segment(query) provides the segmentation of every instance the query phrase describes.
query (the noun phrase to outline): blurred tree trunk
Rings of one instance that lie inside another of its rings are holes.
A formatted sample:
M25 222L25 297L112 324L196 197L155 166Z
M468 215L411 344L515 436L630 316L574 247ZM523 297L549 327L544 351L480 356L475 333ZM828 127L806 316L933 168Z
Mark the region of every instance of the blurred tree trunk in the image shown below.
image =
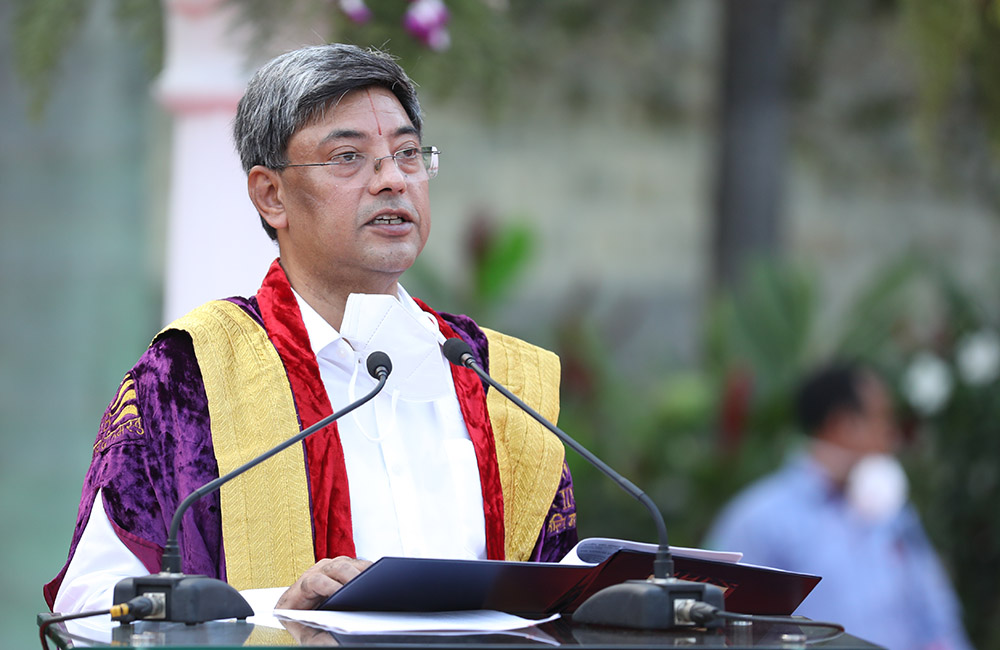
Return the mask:
M780 212L786 141L786 106L785 79L787 51L784 26L785 0L727 0L723 3L722 74L719 107L719 137L714 192L714 214L711 257L713 289L733 287L751 259L775 256L780 253L782 241Z

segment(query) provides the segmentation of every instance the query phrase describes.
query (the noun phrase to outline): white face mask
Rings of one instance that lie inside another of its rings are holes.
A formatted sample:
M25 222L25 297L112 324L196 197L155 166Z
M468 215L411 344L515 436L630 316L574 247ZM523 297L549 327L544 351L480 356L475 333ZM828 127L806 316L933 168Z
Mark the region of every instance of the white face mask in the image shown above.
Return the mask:
M450 367L440 351L444 337L430 320L419 318L403 307L395 297L381 294L351 294L347 301L340 333L360 355L359 367L368 353L377 350L385 351L391 357L393 369L387 381L385 392L408 400L421 401L437 399L450 385ZM355 379L373 386L375 382L362 370Z
M908 481L900 463L894 456L885 454L872 454L864 457L854 465L847 478L845 494L849 505L866 520L874 523L890 519L902 510L908 495Z

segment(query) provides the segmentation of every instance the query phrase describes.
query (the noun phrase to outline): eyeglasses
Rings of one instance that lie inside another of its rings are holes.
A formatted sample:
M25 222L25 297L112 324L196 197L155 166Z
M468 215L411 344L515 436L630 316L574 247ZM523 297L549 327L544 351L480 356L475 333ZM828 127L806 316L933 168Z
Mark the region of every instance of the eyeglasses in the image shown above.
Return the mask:
M418 148L414 147L404 148L389 156L377 157L372 160L376 174L380 172L383 160L392 159L400 171L407 175L419 175L426 174L427 179L433 178L438 174L440 150L432 146ZM350 179L356 177L366 166L366 162L371 158L360 152L346 152L333 156L328 162L312 163L288 164L283 167L330 167L334 176L343 179Z

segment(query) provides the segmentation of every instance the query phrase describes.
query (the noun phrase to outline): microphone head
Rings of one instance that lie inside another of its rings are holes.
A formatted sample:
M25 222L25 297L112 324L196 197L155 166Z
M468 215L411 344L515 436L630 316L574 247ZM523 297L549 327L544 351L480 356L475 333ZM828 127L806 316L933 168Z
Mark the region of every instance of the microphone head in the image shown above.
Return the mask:
M446 339L442 347L444 355L452 364L460 366L467 366L466 358L473 358L471 347L463 339L456 337Z
M391 372L392 368L392 364L388 355L381 351L373 351L367 358L367 369L370 375L374 378L379 379L382 371L387 377Z

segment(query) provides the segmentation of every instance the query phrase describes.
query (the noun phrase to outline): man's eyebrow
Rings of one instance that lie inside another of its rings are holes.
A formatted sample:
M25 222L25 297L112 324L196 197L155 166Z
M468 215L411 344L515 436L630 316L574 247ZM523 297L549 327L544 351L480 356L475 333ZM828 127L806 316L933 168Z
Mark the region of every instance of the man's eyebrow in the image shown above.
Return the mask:
M363 140L368 139L368 135L360 131L352 129L335 129L324 137L321 143L325 144L333 141L345 139L348 140ZM413 135L419 135L417 129L411 125L404 125L395 130L394 136Z
M346 139L357 140L366 139L367 135L359 131L351 129L335 129L326 135L321 142L326 143L337 140Z

